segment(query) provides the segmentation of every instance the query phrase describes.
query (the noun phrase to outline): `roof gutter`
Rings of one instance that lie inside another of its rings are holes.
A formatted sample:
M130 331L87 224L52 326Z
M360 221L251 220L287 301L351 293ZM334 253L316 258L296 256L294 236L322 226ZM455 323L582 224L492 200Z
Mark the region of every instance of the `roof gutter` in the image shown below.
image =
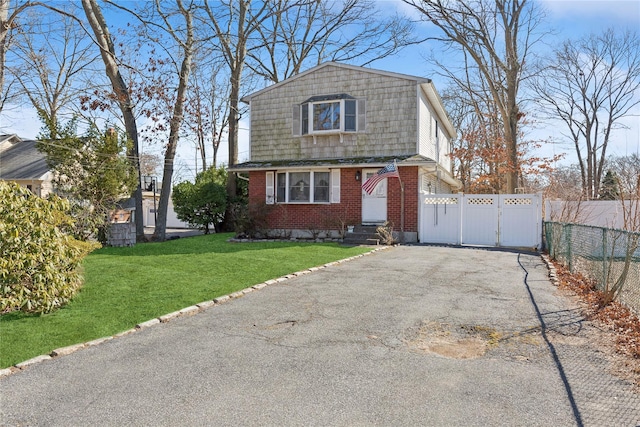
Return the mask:
M449 174L445 169L441 168L437 166L432 166L424 167L424 171L434 174L440 179L451 186L453 189L458 190L462 187L462 183Z
M304 170L328 168L332 169L355 168L363 168L372 169L386 167L390 161L371 162L337 163L328 163L293 165L273 165L247 166L235 165L227 168L229 171L238 172L263 171L268 170ZM406 167L415 166L432 168L434 171L437 163L433 160L406 159L397 161L398 167Z

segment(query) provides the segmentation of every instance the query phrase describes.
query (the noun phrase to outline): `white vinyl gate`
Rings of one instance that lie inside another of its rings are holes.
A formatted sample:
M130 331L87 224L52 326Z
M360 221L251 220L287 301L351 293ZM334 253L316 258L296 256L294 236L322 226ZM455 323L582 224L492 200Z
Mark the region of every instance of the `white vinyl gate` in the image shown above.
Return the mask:
M489 246L541 248L542 239L541 231L542 211L542 199L540 194L485 195L447 194L421 194L420 231L419 239L421 243L432 243Z

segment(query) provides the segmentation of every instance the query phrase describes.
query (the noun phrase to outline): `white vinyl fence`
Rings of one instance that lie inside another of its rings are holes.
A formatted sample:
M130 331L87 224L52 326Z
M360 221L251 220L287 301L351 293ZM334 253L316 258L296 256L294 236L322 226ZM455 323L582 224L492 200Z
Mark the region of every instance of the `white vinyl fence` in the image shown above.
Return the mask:
M540 249L542 242L542 196L537 194L484 195L447 194L422 194L421 199L420 224L420 243L429 243L507 247L522 247Z

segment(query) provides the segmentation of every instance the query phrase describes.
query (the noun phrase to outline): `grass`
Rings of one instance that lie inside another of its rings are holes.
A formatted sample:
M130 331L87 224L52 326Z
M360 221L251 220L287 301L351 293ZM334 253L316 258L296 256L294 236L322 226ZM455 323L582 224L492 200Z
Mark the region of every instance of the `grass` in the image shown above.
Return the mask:
M90 254L83 262L85 285L68 305L50 314L34 315L14 312L0 316L0 368L5 368L41 354L48 354L55 349L115 334L132 328L138 323L287 274L366 252L367 248L341 246L333 243L269 242L243 243L227 243L230 234L214 234L158 243L143 244L128 248L103 248Z

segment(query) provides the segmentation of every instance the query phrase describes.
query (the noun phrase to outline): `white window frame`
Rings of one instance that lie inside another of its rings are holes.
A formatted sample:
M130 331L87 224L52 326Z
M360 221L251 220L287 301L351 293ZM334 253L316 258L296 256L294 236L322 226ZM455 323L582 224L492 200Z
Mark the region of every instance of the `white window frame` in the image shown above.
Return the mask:
M355 133L359 131L359 108L362 108L362 103L355 99L330 99L304 103L300 105L300 112L299 116L300 130L300 135L322 135L342 133ZM320 130L314 130L314 106L322 104L333 104L331 103L340 104L340 123L338 129ZM346 111L346 101L353 102L355 112L353 116L355 129L345 130L346 120L345 121ZM306 116L302 113L305 108L307 109L307 125L308 129L304 130L302 117Z
M273 187L273 199L276 204L314 204L318 205L334 203L339 203L339 169L305 169L303 170L291 170L270 172L274 174ZM291 173L309 173L309 196L307 200L290 200L291 186ZM314 201L315 192L314 177L315 173L327 173L329 181L327 188L329 193L326 201ZM281 174L285 174L284 196L285 200L281 200L278 196L278 178ZM338 195L334 194L337 190ZM338 171L337 175L335 171Z
M276 189L275 188L276 185L275 180L275 175L273 171L266 171L265 182L266 186L265 190L266 198L266 204L274 204L276 196L275 193Z

